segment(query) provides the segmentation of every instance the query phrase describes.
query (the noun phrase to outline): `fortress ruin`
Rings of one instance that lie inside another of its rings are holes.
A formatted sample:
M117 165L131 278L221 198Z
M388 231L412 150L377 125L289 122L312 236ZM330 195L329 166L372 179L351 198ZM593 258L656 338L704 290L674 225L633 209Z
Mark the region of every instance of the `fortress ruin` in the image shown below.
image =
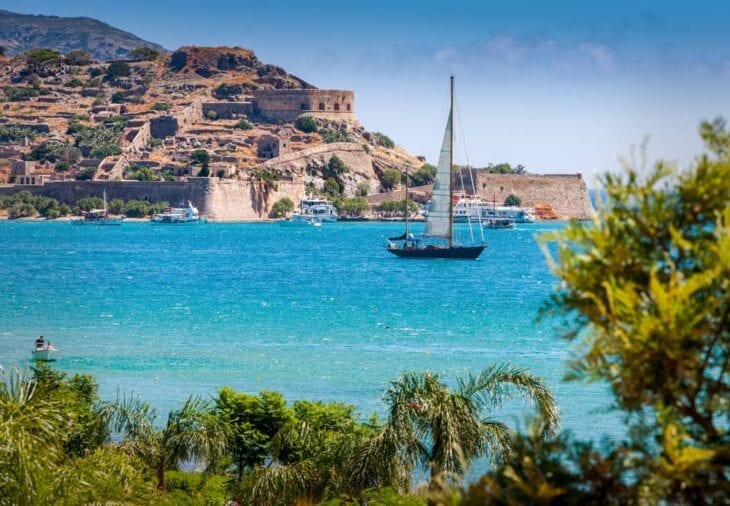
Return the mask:
M292 122L302 115L311 116L333 120L339 120L356 121L354 110L354 92L349 90L295 89L263 89L254 91L253 106L254 112L267 121L277 121Z

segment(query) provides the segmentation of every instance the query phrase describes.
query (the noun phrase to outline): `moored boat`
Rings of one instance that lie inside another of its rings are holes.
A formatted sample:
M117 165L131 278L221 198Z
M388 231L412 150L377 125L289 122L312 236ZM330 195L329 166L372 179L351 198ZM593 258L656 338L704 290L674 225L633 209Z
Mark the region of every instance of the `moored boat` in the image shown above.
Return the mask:
M75 225L88 225L111 226L118 226L122 224L124 218L123 216L115 217L111 217L107 209L107 204L106 193L104 190L103 195L103 209L94 209L84 212L82 219L72 220L71 223Z
M205 222L204 218L201 217L197 208L189 201L183 201L176 207L168 207L161 213L154 214L151 220L152 223L161 224L192 224Z
M482 222L482 227L490 229L510 229L515 228L515 222L513 219L505 217L486 217Z

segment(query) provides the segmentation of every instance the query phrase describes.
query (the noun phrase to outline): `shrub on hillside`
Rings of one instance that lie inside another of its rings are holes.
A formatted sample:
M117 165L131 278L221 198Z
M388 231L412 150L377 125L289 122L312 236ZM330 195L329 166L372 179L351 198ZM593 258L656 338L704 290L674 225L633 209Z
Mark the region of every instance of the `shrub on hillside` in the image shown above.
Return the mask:
M420 168L411 175L411 182L413 186L419 186L432 183L435 178L435 176L438 168L433 165L428 163L424 163Z
M385 134L378 132L373 132L372 134L375 143L383 146L387 148L394 148L395 144L393 140Z
M130 67L126 62L118 61L112 61L107 68L105 75L106 80L113 81L122 77L128 77L131 75L131 71Z
M26 217L31 217L35 215L37 211L33 205L29 203L17 202L9 209L8 213L9 219L14 219Z
M124 208L124 214L129 217L136 218L141 218L146 216L150 214L150 206L147 201L139 200L130 200L125 203Z
M295 125L297 129L305 133L312 133L317 131L317 124L313 117L306 116L297 118Z
M4 92L5 96L8 101L18 101L38 96L38 91L32 87L22 87L8 86L4 88Z
M253 126L250 122L245 119L240 119L234 126L234 128L244 130L249 130L253 128Z
M35 160L41 162L66 162L70 164L77 163L81 158L81 150L66 143L54 140L41 143L34 147L28 156L28 160Z
M390 190L394 188L401 183L401 174L399 171L392 169L387 169L382 172L381 179L381 183L382 187L386 190Z
M158 111L163 111L161 112L167 111L171 108L170 104L165 102L159 102L154 104L153 109L153 110Z
M90 65L94 60L90 53L84 50L73 50L66 54L65 59L66 63L73 66Z
M160 53L156 50L147 46L143 46L132 50L128 53L129 58L138 61L151 61L155 60L159 57Z
M7 125L0 125L0 143L16 143L21 142L25 139L33 140L40 133L32 128L9 124Z

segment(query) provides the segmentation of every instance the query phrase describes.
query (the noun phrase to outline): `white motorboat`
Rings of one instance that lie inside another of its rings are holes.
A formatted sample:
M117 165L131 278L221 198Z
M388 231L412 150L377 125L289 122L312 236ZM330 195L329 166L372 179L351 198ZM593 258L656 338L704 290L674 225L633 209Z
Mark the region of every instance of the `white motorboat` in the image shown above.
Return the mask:
M55 361L58 353L58 349L53 346L50 342L43 342L39 343L37 342L35 349L31 352L33 360L38 361L48 362Z
M198 223L206 221L202 218L201 219L198 209L189 201L184 201L180 203L178 207L167 207L162 213L154 214L151 220L152 223L163 224L175 224Z
M300 204L300 214L312 216L319 222L337 222L337 208L325 199L315 198L310 197L302 200Z

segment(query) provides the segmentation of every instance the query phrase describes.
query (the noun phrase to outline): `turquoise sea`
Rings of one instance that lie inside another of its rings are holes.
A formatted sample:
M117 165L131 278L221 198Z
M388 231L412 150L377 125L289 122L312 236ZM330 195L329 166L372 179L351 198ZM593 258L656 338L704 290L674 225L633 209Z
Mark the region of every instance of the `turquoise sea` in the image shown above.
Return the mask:
M557 224L520 225L517 229L485 231L489 247L478 261L407 260L394 257L384 250L385 238L403 231L399 223L340 223L296 230L271 224L213 224L177 227L156 226L146 223L126 223L121 227L73 226L65 222L0 222L0 361L6 368L28 365L33 340L41 333L62 351L56 366L66 371L91 373L99 380L104 398L115 399L118 390L138 393L165 413L190 394L210 395L225 384L251 393L266 388L282 391L290 401L299 398L343 401L355 404L362 416L381 410L379 394L401 371L442 371L449 377L508 360L545 378L558 394L565 427L586 438L621 434L617 414L604 412L612 400L605 386L561 382L570 345L558 337L551 322L535 323L536 312L555 284L535 240L535 234L561 226ZM528 406L517 402L497 415L509 423L520 423Z

